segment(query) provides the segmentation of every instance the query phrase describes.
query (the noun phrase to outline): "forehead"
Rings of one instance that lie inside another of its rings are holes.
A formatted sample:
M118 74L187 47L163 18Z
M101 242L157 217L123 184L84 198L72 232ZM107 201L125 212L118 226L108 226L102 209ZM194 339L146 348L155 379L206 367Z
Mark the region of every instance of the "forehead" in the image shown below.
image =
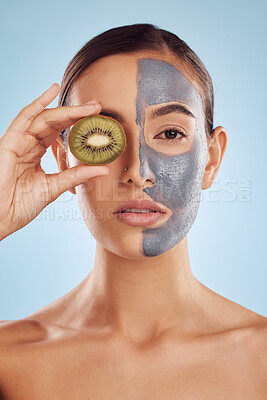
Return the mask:
M138 99L141 106L145 104L147 106L163 103L172 102L178 102L188 106L197 114L200 106L202 109L202 100L200 95L193 85L185 76L182 72L170 63L165 61L151 58L143 58L138 60L138 71L137 75L138 93Z
M182 102L194 110L202 106L201 96L182 68L169 57L160 53L147 51L132 53L111 55L97 61L87 68L78 78L74 84L71 95L72 105L83 103L93 98L97 98L100 102L109 103L115 105L117 99L120 104L128 103L132 101L136 102L137 97L145 100L146 106L172 101Z

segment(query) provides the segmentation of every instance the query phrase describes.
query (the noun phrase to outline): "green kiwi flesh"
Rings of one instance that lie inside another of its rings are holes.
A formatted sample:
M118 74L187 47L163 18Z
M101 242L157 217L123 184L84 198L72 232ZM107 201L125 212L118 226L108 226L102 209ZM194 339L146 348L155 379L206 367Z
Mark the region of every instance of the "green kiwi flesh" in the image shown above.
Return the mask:
M124 150L126 146L126 138L125 133L120 123L113 118L99 115L91 115L80 120L73 126L69 135L69 145L71 153L79 160L90 165L100 165L107 164L117 159Z

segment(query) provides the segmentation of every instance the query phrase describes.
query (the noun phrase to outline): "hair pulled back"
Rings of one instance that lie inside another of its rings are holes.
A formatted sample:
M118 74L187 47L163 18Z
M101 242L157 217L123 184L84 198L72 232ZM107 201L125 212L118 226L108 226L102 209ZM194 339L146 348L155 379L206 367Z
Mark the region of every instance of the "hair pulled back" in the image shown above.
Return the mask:
M77 78L94 62L108 56L123 53L131 53L143 50L153 50L160 51L165 54L170 54L176 57L179 62L192 73L202 99L205 118L205 129L207 137L212 137L213 124L214 94L212 80L205 66L193 50L181 39L177 35L151 24L133 24L110 29L96 36L86 43L76 54L69 63L63 76L60 89L58 106L64 106L71 105L71 90ZM66 144L69 128L60 132L65 144Z

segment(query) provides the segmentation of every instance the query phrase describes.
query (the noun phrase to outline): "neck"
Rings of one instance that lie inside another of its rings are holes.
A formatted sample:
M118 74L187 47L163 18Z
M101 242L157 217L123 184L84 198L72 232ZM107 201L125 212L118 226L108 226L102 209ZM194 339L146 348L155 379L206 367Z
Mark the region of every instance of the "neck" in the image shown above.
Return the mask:
M83 317L92 323L92 319L99 324L108 325L113 330L135 341L148 339L157 336L164 331L175 329L182 331L192 331L193 314L197 315L200 283L193 276L190 265L187 243L187 236L182 241L169 251L154 258L138 259L125 258L111 252L104 248L97 242L94 267L86 279L81 283L82 305Z

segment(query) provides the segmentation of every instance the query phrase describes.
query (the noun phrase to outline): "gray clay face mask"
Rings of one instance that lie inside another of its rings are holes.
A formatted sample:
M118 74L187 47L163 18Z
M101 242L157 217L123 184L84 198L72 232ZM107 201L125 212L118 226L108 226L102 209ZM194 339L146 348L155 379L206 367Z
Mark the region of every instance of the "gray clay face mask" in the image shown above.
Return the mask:
M196 217L199 206L203 175L205 170L207 155L207 143L202 112L202 99L198 92L188 79L176 68L170 64L161 60L147 58L138 60L136 112L136 122L140 130L140 144L139 149L140 165L140 174L145 180L153 177L155 181L152 187L148 187L143 190L153 201L161 203L170 209L173 213L165 224L160 227L143 231L143 254L148 257L157 256L171 249L187 235ZM190 150L181 154L171 155L156 151L146 144L144 133L146 107L168 102L179 102L190 107L196 117L193 142Z

